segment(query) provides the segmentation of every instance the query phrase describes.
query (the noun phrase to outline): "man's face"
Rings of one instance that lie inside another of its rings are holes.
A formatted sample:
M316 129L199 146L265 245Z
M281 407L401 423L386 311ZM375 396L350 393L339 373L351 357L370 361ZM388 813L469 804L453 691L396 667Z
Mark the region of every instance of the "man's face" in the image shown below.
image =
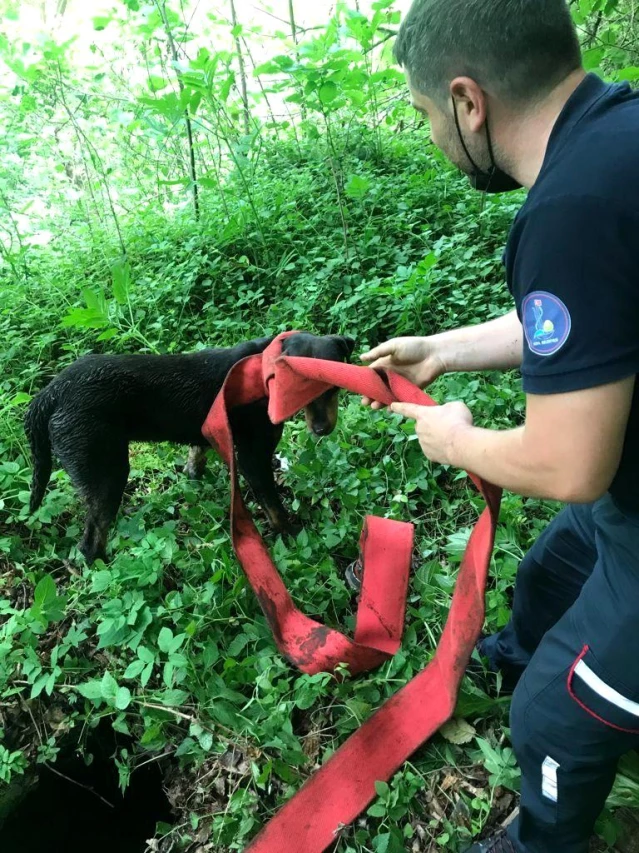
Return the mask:
M465 174L469 175L472 170L472 166L462 146L455 122L451 99L449 108L444 110L430 98L414 89L409 83L409 87L412 103L416 110L429 119L431 140L436 147L441 150L448 160ZM469 151L475 162L481 168L490 169L490 161L483 135L473 132L468 126L463 104L458 109L459 124Z

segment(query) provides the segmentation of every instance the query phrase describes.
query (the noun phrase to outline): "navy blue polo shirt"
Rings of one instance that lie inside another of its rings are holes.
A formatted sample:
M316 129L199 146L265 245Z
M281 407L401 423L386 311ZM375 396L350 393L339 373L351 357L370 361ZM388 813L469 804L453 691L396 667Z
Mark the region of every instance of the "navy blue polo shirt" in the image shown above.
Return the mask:
M576 391L617 381L639 373L639 94L626 85L609 85L590 73L573 93L551 132L542 169L512 227L505 254L507 277L524 330L523 385L525 392L540 395ZM639 390L636 384L621 463L610 492L622 507L639 512Z

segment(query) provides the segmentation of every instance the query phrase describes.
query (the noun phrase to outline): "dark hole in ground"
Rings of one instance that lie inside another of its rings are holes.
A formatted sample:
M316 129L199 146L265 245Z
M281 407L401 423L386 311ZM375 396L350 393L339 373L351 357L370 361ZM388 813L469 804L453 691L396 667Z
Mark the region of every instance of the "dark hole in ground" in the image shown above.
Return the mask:
M119 789L117 769L113 760L113 735L105 737L103 730L98 742L91 745L94 761L87 767L83 758L73 754L53 765L71 779L93 789L94 793L62 778L45 767L41 770L39 783L9 816L0 830L0 850L4 853L121 853L145 853L147 840L154 837L157 822L171 823L172 819L169 804L163 791L161 773L156 763L150 763L133 772L128 789L123 797ZM108 806L96 794L108 801L113 807Z

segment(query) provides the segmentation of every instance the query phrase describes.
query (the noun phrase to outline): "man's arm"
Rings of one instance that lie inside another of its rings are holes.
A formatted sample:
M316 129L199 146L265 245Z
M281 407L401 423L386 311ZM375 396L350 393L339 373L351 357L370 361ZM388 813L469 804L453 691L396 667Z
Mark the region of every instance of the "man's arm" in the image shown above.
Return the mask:
M598 499L607 491L616 473L621 456L634 387L635 378L631 377L611 384L586 390L554 395L527 395L526 425L515 430L495 431L477 428L465 422L448 430L449 450L446 461L518 494L566 502L585 503ZM437 424L418 424L418 433L431 434L431 443L435 445ZM436 415L438 409L427 409L426 413ZM433 459L440 454L426 453Z
M523 344L523 330L517 314L514 310L498 318L475 326L462 328L432 336L430 340L438 353L445 367L445 372L465 372L491 370L505 370L518 367L522 364Z
M523 343L523 329L516 313L512 311L496 320L427 337L402 337L392 339L363 354L361 358L373 368L384 368L402 375L421 388L425 388L444 373L455 371L503 370L517 367L522 363ZM363 403L377 409L383 406L364 397Z

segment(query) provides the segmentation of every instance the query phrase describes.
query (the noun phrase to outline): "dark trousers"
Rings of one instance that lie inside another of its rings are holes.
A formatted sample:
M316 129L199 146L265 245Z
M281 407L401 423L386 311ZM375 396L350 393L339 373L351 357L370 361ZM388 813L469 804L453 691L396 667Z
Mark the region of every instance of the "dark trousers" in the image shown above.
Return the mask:
M520 565L517 577L511 621L501 632L485 639L480 648L494 670L502 670L508 678L519 678L511 707L512 741L522 773L520 817L509 829L510 838L523 853L587 853L593 828L613 784L620 755L639 746L639 518L621 512L609 496L592 505L566 507L544 532Z

